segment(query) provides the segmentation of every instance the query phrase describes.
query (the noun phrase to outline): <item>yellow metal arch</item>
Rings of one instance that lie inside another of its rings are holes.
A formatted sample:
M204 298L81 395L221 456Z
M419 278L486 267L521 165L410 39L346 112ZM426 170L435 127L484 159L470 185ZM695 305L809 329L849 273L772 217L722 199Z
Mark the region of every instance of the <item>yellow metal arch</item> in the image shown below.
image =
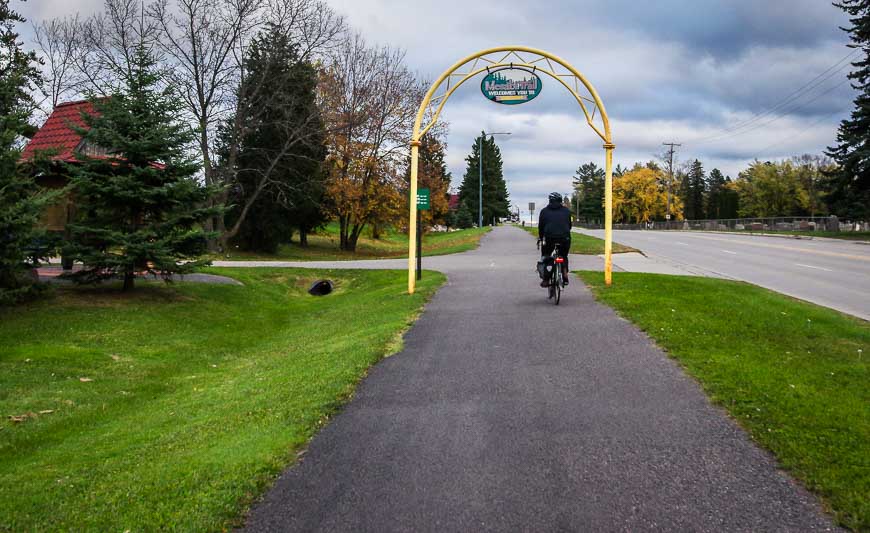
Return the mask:
M454 64L435 81L427 92L418 110L410 143L411 147L410 198L417 199L417 171L420 140L437 121L449 97L466 81L484 72L505 67L519 67L548 75L559 82L572 94L582 110L587 123L604 142L605 156L605 284L611 285L612 274L612 152L615 147L612 141L610 125L603 103L594 88L579 71L559 57L542 50L523 46L507 46L487 49L468 56ZM416 215L417 210L416 201L410 201L408 280L408 293L413 294L415 287Z

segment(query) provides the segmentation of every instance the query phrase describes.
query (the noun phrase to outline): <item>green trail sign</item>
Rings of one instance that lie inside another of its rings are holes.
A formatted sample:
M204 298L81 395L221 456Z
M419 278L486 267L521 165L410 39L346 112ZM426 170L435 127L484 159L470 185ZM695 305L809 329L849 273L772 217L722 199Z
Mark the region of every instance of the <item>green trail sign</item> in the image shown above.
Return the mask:
M430 189L418 189L417 194L417 206L419 210L430 210Z
M521 104L530 101L539 95L542 89L541 79L534 71L515 67L506 67L488 73L481 82L481 91L486 98L494 102L507 105Z

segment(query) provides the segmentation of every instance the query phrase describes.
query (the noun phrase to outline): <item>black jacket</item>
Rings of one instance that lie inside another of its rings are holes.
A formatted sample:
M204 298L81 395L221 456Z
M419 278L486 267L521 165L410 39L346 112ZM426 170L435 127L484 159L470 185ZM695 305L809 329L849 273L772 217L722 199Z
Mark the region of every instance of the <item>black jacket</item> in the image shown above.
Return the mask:
M548 206L541 210L539 217L538 230L539 228L539 238L561 239L570 238L570 231L572 226L570 210L559 202L551 202Z

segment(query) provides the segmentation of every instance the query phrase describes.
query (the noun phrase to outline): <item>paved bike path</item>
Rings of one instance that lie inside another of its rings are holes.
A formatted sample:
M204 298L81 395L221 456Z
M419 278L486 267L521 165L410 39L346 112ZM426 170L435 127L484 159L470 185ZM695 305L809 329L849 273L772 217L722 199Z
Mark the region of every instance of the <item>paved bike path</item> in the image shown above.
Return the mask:
M795 483L728 418L709 403L697 385L640 331L594 299L577 280L564 292L561 306L550 305L533 272L534 238L519 229L502 226L485 237L479 249L463 255L471 268L451 268L447 285L438 292L405 338L404 350L374 366L351 401L313 440L299 464L287 470L250 514L246 528L250 531L626 531L649 530L735 531L819 530L834 529L815 499Z

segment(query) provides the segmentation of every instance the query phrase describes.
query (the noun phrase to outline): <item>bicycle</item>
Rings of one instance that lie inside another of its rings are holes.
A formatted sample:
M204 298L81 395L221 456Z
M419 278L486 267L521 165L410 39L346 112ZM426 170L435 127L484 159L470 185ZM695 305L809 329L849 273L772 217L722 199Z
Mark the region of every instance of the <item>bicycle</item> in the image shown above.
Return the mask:
M548 299L553 299L555 305L559 305L564 279L563 266L565 258L560 253L559 245L557 242L551 255L552 262L548 274L549 282L547 286L548 290ZM537 248L540 249L541 245L541 239L537 240Z

